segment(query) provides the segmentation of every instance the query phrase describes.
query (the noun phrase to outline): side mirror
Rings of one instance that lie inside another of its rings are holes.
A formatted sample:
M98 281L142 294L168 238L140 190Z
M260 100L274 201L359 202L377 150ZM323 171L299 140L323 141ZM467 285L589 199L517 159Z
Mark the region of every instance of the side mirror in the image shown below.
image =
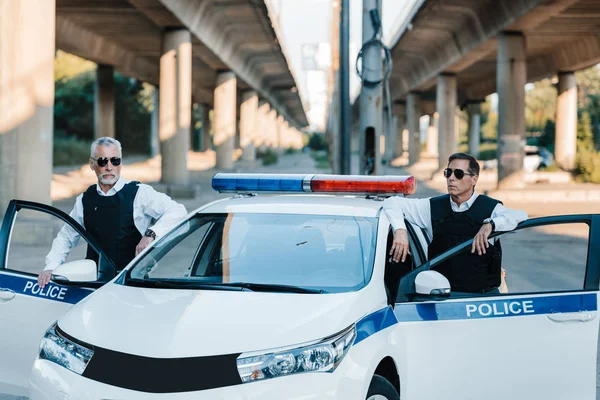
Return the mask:
M61 283L62 281L73 282L92 282L97 280L97 266L95 262L91 260L85 259L83 260L79 260L66 263L59 266L53 271L52 280Z
M429 271L423 271L417 274L415 278L415 289L417 294L421 295L438 297L449 297L451 292L450 284L447 278L441 274L435 271L427 270Z

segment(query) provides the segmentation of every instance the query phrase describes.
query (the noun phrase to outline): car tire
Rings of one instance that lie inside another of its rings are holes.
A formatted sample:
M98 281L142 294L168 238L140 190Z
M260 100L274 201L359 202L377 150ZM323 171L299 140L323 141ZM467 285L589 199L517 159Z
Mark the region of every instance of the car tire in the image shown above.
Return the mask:
M369 387L367 395L366 400L400 400L399 394L396 391L393 385L386 379L379 375L374 375Z

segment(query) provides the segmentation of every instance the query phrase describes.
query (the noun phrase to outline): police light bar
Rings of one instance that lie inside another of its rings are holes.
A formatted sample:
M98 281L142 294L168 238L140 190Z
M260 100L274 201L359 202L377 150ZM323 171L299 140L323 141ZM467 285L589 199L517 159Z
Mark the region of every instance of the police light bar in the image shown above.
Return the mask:
M387 195L398 194L409 195L414 193L416 189L416 181L413 176L381 176L306 174L274 174L218 173L212 179L212 188L221 193L314 193L359 194L376 194Z

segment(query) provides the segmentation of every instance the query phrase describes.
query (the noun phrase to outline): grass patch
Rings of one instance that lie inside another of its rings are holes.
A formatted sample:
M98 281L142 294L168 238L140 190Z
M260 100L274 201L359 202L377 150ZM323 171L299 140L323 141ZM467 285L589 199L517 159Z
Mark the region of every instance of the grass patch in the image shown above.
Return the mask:
M278 154L274 151L270 149L268 149L258 155L257 156L262 159L262 164L265 166L276 164L278 161Z
M55 136L53 142L53 165L56 166L72 165L87 164L90 156L90 151L91 141L82 140L73 136Z
M316 167L319 169L328 169L332 166L330 166L329 157L328 153L323 151L315 151L311 152L311 157L316 163Z
M479 155L478 160L484 161L496 159L497 143L491 142L485 142L480 144ZM458 152L464 152L468 153L468 144L464 143L458 146Z

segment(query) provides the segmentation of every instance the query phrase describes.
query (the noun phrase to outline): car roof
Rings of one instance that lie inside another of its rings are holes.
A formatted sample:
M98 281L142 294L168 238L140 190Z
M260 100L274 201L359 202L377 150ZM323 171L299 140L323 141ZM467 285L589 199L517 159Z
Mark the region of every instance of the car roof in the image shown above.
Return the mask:
M254 196L235 196L212 203L196 211L203 213L265 213L329 215L345 215L363 217L376 217L383 204L381 198L375 199L368 199L364 197L308 194L290 195L277 194L273 195L266 195L262 194Z

